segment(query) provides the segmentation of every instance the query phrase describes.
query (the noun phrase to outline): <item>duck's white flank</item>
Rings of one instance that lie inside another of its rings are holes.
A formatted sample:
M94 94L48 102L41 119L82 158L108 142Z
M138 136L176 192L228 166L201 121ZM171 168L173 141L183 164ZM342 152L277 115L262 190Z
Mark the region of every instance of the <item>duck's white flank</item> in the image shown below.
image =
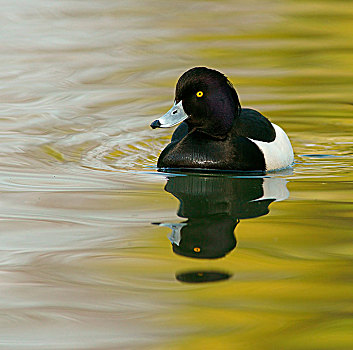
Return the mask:
M266 167L267 171L282 169L292 165L294 161L294 155L292 147L289 139L285 132L277 125L272 123L276 133L276 139L272 142L266 142L250 139L253 142L257 145L264 155Z

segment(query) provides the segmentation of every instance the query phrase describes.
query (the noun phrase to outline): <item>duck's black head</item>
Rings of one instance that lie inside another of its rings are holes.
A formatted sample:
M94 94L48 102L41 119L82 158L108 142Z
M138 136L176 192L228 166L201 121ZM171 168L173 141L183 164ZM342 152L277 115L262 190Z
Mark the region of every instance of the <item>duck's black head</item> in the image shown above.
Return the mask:
M184 73L179 79L176 86L175 97L175 103L171 110L165 115L151 124L152 127L167 127L175 125L184 119L188 125L190 130L195 128L211 136L217 137L221 137L225 135L231 130L234 120L240 112L240 103L235 89L225 75L215 70L204 67L195 67Z

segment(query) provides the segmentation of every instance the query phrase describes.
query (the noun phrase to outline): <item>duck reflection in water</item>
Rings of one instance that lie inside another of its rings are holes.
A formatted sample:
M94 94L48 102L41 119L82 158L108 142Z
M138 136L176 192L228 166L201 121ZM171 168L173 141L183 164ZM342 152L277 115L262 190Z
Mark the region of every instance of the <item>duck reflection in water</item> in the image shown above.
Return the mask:
M233 250L237 244L234 231L240 220L259 217L269 213L269 206L272 202L286 199L289 195L286 185L286 181L282 178L268 177L237 177L226 175L187 174L187 175L169 175L165 190L177 198L180 202L177 216L188 219L180 223L162 223L158 225L169 227L172 231L169 237L174 253L191 258L208 259L215 259L223 257ZM226 273L217 273L213 271L195 272L177 274L177 279L184 282L202 282L226 279L232 276Z

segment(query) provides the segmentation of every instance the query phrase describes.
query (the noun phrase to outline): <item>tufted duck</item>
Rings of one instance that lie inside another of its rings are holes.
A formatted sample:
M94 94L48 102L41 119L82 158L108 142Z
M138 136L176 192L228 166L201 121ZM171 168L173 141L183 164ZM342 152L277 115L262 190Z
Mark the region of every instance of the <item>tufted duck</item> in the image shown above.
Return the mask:
M272 123L260 113L252 109L246 108L241 108L237 94L233 86L226 76L215 70L204 67L195 67L184 73L177 81L174 106L163 116L151 123L151 128L159 128L171 127L181 123L172 136L171 143L162 151L157 164L157 168L183 168L219 170L268 171L285 168L292 165L294 158L292 146L285 132L278 126Z

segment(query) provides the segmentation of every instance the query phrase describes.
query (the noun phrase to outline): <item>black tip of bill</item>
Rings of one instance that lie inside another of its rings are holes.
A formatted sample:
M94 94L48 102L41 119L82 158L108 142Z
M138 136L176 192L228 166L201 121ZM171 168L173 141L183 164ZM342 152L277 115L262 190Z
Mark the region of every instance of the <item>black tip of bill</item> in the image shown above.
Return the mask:
M158 119L154 121L150 124L150 125L152 129L159 128L161 124L159 120Z

